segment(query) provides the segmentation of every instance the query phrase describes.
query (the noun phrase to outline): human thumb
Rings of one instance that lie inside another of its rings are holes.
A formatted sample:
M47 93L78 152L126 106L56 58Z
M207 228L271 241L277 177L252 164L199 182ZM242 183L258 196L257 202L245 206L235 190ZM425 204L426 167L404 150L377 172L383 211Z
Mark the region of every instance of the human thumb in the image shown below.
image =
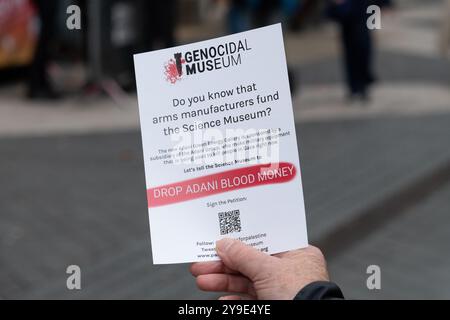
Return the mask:
M240 241L232 239L227 238L216 241L216 250L223 263L229 268L239 272L251 280L255 280L255 279L264 266L267 266L267 262L274 258L256 249L246 245Z

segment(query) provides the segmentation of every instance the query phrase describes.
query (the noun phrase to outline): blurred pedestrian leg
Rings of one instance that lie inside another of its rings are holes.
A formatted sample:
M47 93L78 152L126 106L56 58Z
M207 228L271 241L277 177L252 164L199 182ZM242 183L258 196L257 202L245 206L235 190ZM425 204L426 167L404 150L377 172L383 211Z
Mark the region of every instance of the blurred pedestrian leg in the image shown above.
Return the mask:
M289 16L296 12L300 6L300 1L296 0L232 0L229 2L228 23L228 28L230 33L236 33L245 31L254 28L258 28L283 21L288 20ZM296 78L290 67L288 65L288 73L291 93L292 95L296 92L297 84Z
M340 25L341 38L343 53L344 67L349 97L351 99L358 98L366 102L369 98L369 93L370 85L374 83L375 79L373 71L373 45L371 33L367 26L367 18L368 20L367 8L371 5L377 5L381 7L386 5L390 5L390 1L386 0L329 0L328 15Z
M447 0L443 11L443 18L441 31L440 40L440 50L441 54L445 57L448 57L450 49L450 0Z
M241 32L251 29L250 16L251 13L248 1L244 0L231 0L229 4L228 19L227 18L228 26L228 30L230 34Z
M143 30L146 37L145 44L146 48L142 48L142 51L148 51L175 46L175 35L177 0L151 1L145 0L141 2L142 13L144 16L142 20L143 22Z
M53 88L48 75L47 70L51 55L51 50L50 50L53 34L57 5L57 1L53 0L35 0L40 20L40 30L39 37L32 64L30 70L30 74L28 82L28 96L33 99L53 99L58 98L58 95Z
M364 23L359 23L362 21L355 21L347 23L341 23L341 34L344 53L346 79L350 96L357 96L365 100L368 99L368 93L369 85L374 82L374 77L372 69L372 41L370 32Z

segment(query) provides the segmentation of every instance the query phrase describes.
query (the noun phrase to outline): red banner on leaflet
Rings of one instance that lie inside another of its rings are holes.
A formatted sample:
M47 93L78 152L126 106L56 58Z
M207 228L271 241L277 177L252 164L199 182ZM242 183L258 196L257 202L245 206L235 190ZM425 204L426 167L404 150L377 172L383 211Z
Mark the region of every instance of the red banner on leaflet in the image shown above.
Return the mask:
M195 199L225 192L246 188L254 187L262 185L288 182L294 178L296 174L296 168L293 164L284 162L270 164L256 165L217 173L196 178L153 188L147 190L148 204L149 207L156 207Z

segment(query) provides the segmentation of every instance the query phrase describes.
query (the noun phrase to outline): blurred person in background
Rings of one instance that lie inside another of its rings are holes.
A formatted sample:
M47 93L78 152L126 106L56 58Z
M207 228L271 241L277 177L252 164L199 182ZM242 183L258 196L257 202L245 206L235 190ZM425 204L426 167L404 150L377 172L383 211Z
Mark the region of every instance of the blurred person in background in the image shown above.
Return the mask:
M228 3L229 7L228 18L228 28L230 33L235 33L245 31L254 28L262 27L274 23L282 21L285 22L291 22L291 20L297 17L304 3L310 2L310 0L233 0L229 0Z
M236 33L245 31L253 28L257 28L261 27L282 21L291 24L291 20L299 16L299 11L301 10L303 2L309 2L306 0L303 1L299 0L230 0L228 3L229 7L227 23L228 21L228 29L230 33ZM291 94L295 93L297 89L297 81L292 70L288 66L288 72Z
M445 4L444 3L444 8L443 12L444 14L442 24L440 39L440 50L443 57L448 57L448 56L450 49L450 0L447 0Z
M241 32L250 29L250 14L249 1L245 0L230 0L229 3L228 17L227 21L228 25L228 30L230 34Z
M144 0L146 1L142 1L142 12L145 16L143 20L144 21L143 26L144 34L146 34L145 48L143 48L143 51L148 51L175 46L175 35L177 0L152 1Z
M373 70L372 61L373 63L373 45L371 33L366 24L368 16L367 9L370 5L377 5L381 8L392 4L389 0L329 0L328 9L328 16L337 22L340 27L343 52L343 60L345 68L346 79L348 90L348 101L360 100L363 102L368 102L370 85L374 83L376 79Z
M59 95L54 89L52 85L47 71L51 56L51 43L53 35L53 30L55 22L57 9L57 1L53 0L35 0L34 2L37 8L40 22L40 28L39 37L32 64L30 68L30 75L28 81L28 97L32 99L55 99L59 97Z

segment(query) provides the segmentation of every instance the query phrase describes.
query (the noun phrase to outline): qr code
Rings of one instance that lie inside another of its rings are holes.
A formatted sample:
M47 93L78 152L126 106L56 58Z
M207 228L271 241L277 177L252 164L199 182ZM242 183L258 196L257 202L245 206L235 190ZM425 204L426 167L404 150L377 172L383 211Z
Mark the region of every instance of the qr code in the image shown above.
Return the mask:
M218 213L220 228L220 235L224 235L235 232L241 232L242 227L241 229L240 211L239 210L233 210L235 211L221 212Z

